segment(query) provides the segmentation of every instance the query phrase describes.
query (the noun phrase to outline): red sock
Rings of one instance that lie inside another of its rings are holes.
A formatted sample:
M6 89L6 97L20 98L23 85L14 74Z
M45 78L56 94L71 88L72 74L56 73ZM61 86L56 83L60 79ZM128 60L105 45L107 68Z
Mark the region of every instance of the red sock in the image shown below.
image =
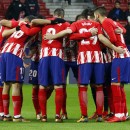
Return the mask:
M66 91L66 87L64 87L63 90L63 103L62 110L62 114L67 114L66 105L67 94Z
M60 117L60 113L63 105L63 88L56 88L55 91L55 99L56 111L56 115L59 115Z
M49 99L53 91L53 89L51 88L47 88L46 92L47 90L47 101Z
M113 100L112 96L113 98L112 93L111 86L109 86L108 88L107 86L108 96L108 104L110 109L110 113L114 113L114 107Z
M87 94L87 87L79 87L79 99L81 112L82 116L87 116L87 101L88 103L87 99L88 101Z
M9 96L8 94L3 94L2 96L3 102L4 114L4 115L8 115L9 113L9 105L10 101Z
M113 102L114 106L115 114L120 113L121 113L121 93L120 86L116 85L111 85L112 93L113 98Z
M127 107L126 100L126 96L125 92L124 87L121 87L121 94L122 100L121 105L122 105L121 109L121 113L125 113L126 114L128 112Z
M38 96L39 88L32 88L32 99L33 103L36 113L36 115L41 113L40 107L39 104Z
M13 105L14 111L14 116L19 115L21 115L21 96L12 96Z
M23 93L21 89L21 96L20 94L21 98L21 108L22 110L23 100Z
M97 87L96 90L96 103L97 109L96 112L97 110L97 115L101 116L103 111L104 99L103 87Z
M46 89L39 89L39 94L38 94L40 109L41 107L42 116L48 115L47 114L46 110L47 104L47 98Z
M4 111L3 106L3 102L2 95L3 87L0 86L0 113L3 113Z

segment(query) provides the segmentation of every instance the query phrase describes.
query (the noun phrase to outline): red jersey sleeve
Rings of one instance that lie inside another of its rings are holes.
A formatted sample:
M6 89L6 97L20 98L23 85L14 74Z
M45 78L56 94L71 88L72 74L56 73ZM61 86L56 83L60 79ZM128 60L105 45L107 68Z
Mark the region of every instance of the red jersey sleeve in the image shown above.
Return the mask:
M18 26L19 22L15 20L11 20L11 22L12 26L10 27L14 28Z
M69 28L70 29L71 29L73 33L77 31L76 22L75 22L71 24Z
M31 36L35 35L36 34L41 31L41 28L39 27L27 27L26 23L25 25L20 26L20 28L26 35Z
M115 33L115 29L112 24L112 23L109 22L111 21L105 20L102 25L105 32L108 37L107 37L112 43L116 43L117 41L117 39Z
M121 28L123 32L121 33L125 34L126 33L126 29L118 22L117 21L117 25Z
M80 40L90 38L92 36L91 32L85 32L81 34L77 33L74 33L70 35L69 39L72 40Z

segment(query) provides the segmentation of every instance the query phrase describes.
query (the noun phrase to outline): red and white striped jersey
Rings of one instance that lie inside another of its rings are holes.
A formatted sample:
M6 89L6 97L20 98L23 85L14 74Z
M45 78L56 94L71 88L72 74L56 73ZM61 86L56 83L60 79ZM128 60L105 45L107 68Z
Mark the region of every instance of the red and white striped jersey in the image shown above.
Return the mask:
M24 47L26 46L25 43L27 43L27 39L28 41L29 36L33 36L34 35L40 31L40 28L39 27L35 27L31 28L32 27L27 27L26 24L22 24L20 27L20 30L19 31L15 31L8 39L2 49L1 53L11 53L21 58L24 56Z
M4 26L0 26L0 50L2 48L7 38L4 38L2 35L3 31L6 30L11 29ZM9 21L11 22L11 28L13 28L19 25L17 24L20 22L13 20Z
M40 55L40 59L44 57L52 56L56 56L62 59L63 59L63 50L58 48L57 48L43 47L45 48L41 48Z
M102 24L102 26L104 33L109 40L116 46L118 46L116 47L120 46L125 50L124 54L120 54L116 52L113 50L112 51L113 58L123 58L130 57L130 54L125 43L125 41L123 36L124 35L120 33L120 34L115 33L116 28L118 28L118 26L117 22L113 21L112 19L106 18L105 19Z
M77 41L71 40L66 43L65 39L63 42L63 49L64 57L64 61L74 62L77 61L77 56L78 52L77 48L78 50L77 45Z
M92 37L84 39L81 40L78 44L78 55L77 62L78 64L91 63L103 63L103 57L102 52L100 46L100 42L98 40L97 36L92 36ZM99 29L98 30L98 34L102 34L102 32L100 24L94 21L86 20L80 20L71 24L70 29L71 29L73 33L79 33L81 34L86 32L90 32L90 29L95 28Z
M106 47L107 48L105 48L102 50L104 63L111 63L113 59L112 52L112 50Z
M42 39L41 51L40 58L50 56L58 56L58 57L63 59L63 49L62 45L63 41L63 38L57 38L59 39L51 40L46 40ZM43 37L46 33L50 33L54 35L55 34L63 30L68 29L66 28L70 26L71 25L67 22L66 22L64 23L63 23L52 25L43 26L42 31L42 35Z
M78 64L91 63L103 63L103 56L101 51L87 51L85 52L79 52L77 60L78 62Z

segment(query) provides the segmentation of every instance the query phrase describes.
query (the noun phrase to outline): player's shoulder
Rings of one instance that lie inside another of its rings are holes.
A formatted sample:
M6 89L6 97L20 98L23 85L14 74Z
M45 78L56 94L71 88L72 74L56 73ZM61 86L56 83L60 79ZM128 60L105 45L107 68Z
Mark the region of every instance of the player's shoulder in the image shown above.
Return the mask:
M115 22L113 20L109 18L105 18L104 21L104 23L109 23L113 24Z

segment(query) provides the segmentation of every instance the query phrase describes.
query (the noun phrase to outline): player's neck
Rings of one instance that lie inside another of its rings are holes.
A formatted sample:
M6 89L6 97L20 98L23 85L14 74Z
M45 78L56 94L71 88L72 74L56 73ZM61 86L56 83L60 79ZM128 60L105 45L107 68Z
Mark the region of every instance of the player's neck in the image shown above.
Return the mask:
M100 18L99 20L102 25L103 21L108 17L100 17Z

